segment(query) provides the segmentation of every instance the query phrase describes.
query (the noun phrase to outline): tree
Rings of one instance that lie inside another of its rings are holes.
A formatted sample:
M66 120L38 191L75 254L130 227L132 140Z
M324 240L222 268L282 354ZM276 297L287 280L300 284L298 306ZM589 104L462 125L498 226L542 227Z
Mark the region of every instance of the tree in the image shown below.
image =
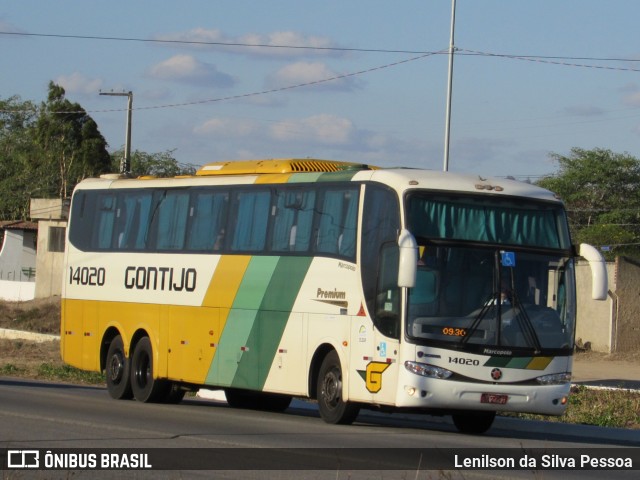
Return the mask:
M31 159L37 157L38 153L37 147L32 140L30 134L32 126L35 120L37 111L34 105L28 101L22 101L19 96L12 96L5 100L0 99L0 219L6 220L27 219L29 212L29 200L33 187L32 182Z
M136 177L149 175L159 177L171 177L181 175L191 175L195 173L195 167L192 165L180 165L173 156L174 150L168 150L163 152L153 153L148 153L143 151L135 150L131 155L131 172L132 176ZM111 154L111 170L114 172L120 172L120 162L124 155L124 151L121 149Z
M550 155L559 164L559 171L554 175L541 179L537 184L558 194L566 204L573 238L576 243L588 243L604 248L605 257L611 258L616 255L626 255L640 259L640 161L627 153L615 153L609 150L601 149L586 150L574 147L569 156L554 154Z
M71 102L65 98L65 89L50 81L47 102L41 105L40 114L35 125L35 139L43 151L43 156L36 164L42 171L44 183L40 186L43 193L63 199L68 197L76 184L84 178L108 172L110 168L110 158L106 148L108 144L100 133L95 122L79 104ZM52 171L58 172L51 176Z
M63 199L69 196L76 183L88 176L94 176L110 171L110 160L105 139L101 135L95 122L80 106L65 99L65 92L63 88L50 81L47 100L38 108L30 101L23 102L17 95L4 100L0 99L0 218L8 220L28 219L30 197L57 197Z

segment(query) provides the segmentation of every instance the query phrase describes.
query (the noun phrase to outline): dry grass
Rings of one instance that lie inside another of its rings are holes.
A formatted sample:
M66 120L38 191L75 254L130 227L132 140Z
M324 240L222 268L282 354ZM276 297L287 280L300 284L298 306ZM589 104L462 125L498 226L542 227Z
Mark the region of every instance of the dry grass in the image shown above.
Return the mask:
M0 339L0 375L9 375L27 378L68 381L76 383L84 383L97 384L103 383L103 377L96 373L84 372L64 364L61 358L59 340L46 341L41 343L23 340ZM60 330L60 299L56 298L35 300L27 302L0 302L0 328L58 335Z
M51 297L53 298L33 300L26 302L10 302L0 301L0 328L21 330L40 333L55 334L59 334L60 328L60 297Z
M0 302L0 328L51 334L59 334L60 324L60 298L54 298L24 302ZM40 343L18 340L0 339L0 373L20 373L29 378L36 378L38 369L43 363L47 363L62 367L63 363L60 357L60 346L58 340Z

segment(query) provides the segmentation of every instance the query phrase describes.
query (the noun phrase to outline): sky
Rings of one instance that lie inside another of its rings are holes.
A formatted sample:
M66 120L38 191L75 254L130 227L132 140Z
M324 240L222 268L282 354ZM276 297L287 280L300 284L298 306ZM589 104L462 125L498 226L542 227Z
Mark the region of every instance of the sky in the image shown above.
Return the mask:
M448 0L330 0L316 1L284 0L108 0L3 0L0 6L0 99L15 96L38 103L45 101L50 80L65 88L67 99L78 103L93 117L113 152L125 145L127 97L101 96L99 92L133 92L132 149L153 153L171 151L179 163L199 166L213 161L271 158L326 158L390 167L394 166L443 170L452 1ZM449 171L534 179L558 171L551 154L569 155L572 148L603 148L640 157L640 5L636 0L457 0L455 14L455 52L453 65Z

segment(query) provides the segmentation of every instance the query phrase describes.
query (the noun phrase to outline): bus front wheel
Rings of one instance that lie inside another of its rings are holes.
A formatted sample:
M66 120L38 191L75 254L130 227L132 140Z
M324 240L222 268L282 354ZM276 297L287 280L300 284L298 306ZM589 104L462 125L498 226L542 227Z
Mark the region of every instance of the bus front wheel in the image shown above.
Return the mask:
M132 399L132 390L130 380L130 361L125 354L123 341L121 336L117 335L111 342L108 349L105 366L106 379L107 389L111 397L115 399Z
M459 432L467 434L484 434L492 425L496 415L496 412L473 411L454 413L452 417L453 422Z
M149 337L143 337L137 343L133 354L131 358L131 386L135 399L142 402L162 402L166 397L171 384L165 380L158 379L154 379L153 372L153 353L151 343Z
M325 422L333 424L350 424L355 420L359 412L359 406L355 404L343 400L343 379L340 361L336 350L331 350L324 359L320 368L319 373L317 387L317 399L319 407L320 415Z

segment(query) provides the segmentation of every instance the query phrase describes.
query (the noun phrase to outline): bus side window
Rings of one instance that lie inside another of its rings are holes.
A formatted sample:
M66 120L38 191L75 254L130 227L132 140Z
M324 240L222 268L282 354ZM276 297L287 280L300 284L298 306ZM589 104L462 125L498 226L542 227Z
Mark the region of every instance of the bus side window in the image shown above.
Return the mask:
M399 290L397 286L398 274L398 253L397 239L400 226L400 213L397 195L391 190L377 184L371 184L365 186L365 196L363 212L360 263L363 290L368 310L376 327L388 336L399 337L399 327L397 318L399 306L397 300ZM389 265L389 255L395 248L396 266ZM381 327L382 323L386 323L395 315L391 328ZM388 299L392 301L385 307L393 307L389 310L384 309Z
M271 250L280 252L287 251L304 252L308 251L311 240L315 199L315 190L292 190L280 189L276 191L275 216L273 223L273 234L271 242Z
M97 196L96 192L80 190L73 195L71 214L72 216L70 223L69 238L70 242L77 248L84 251L89 251L97 245L97 234L94 238L94 223L96 220L96 208Z
M105 250L111 248L114 229L114 224L116 220L116 194L108 193L99 196L98 200L97 217L97 223L98 227L95 230L96 238L93 239L93 246L100 250Z
M124 195L121 203L127 206L125 210L129 214L122 221L124 232L118 246L120 249L131 250L143 250L146 246L150 218L150 214L152 195L152 191L142 191L140 192L134 192L129 195Z
M382 248L380 256L378 283L376 293L375 317L374 322L380 332L389 337L395 338L399 338L400 328L400 289L398 285L399 251L397 244L393 243L387 243Z
M228 193L223 191L204 191L196 193L194 202L189 211L190 222L187 249L191 251L218 251L222 249L228 208Z
M231 245L231 251L263 251L266 241L269 216L271 193L267 190L263 191L244 191L238 192L235 196L235 206L234 210L235 220Z
M168 190L158 206L157 221L156 244L157 250L182 250L185 242L186 224L188 216L189 198L189 192L182 190L172 191Z
M324 193L324 197L321 206L318 210L320 216L317 235L317 252L330 254L353 258L355 254L357 223L358 199L358 190L352 186L345 189L328 190Z

